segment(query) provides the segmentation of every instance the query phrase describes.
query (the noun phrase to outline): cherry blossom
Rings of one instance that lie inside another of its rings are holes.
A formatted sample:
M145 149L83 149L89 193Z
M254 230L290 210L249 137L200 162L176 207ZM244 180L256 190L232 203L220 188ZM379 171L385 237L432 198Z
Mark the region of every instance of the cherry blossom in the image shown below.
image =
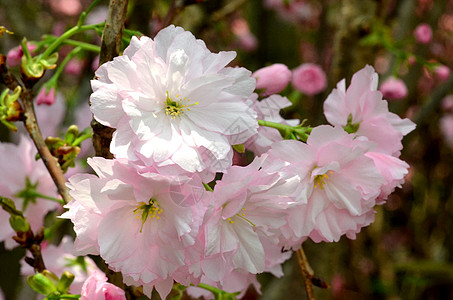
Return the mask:
M354 238L356 233L364 226L369 225L373 220L374 215L373 208L381 192L381 188L385 181L372 160L365 155L373 145L364 138L355 138L340 128L323 125L313 129L306 144L292 140L275 143L269 153L270 158L274 160L274 164L280 161L287 164L286 172L297 174L300 179L301 190L297 204L288 208L288 223L282 228L283 238L282 244L287 247L296 247L308 237L316 242L323 241L338 241L341 236L345 234L350 238Z
M208 196L203 187L200 178L195 174L183 177L165 176L155 173L140 174L133 168L117 160L108 160L101 158L88 159L89 165L93 168L98 176L87 174L79 174L71 177L68 184L73 200L65 206L70 210L61 216L72 220L77 237L74 248L76 255L99 254L114 271L122 272L125 277L125 282L129 284L144 285L149 290L154 287L165 297L166 287L173 284L172 274L184 264L186 248L194 244L206 210L206 202L201 199Z
M401 139L415 128L415 124L408 119L402 119L396 114L389 112L387 101L383 100L381 92L377 91L378 75L371 66L367 66L353 75L350 85L347 90L344 79L337 84L337 88L331 92L324 103L324 113L329 123L335 126L341 126L347 131L356 135L366 137L378 145L372 150L396 156L398 156L402 147Z
M157 168L161 172L166 168L173 172L210 172L212 178L215 172L223 171L232 164L233 151L231 145L243 143L257 131L256 113L245 102L255 89L255 79L251 77L251 72L245 69L225 67L235 56L235 52L211 53L203 42L182 28L171 25L159 32L153 40L146 37L134 38L121 56L101 66L96 73L97 79L92 81L93 93L91 97L91 109L97 121L105 125L115 128L110 151L118 158L125 158L132 162L137 162L149 167Z

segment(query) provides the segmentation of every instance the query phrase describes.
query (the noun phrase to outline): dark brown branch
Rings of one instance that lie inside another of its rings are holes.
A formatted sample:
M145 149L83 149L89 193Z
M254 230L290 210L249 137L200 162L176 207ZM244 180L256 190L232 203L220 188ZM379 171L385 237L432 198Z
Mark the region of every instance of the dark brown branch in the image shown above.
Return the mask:
M111 60L115 57L119 55L120 51L122 36L127 10L128 0L110 0L108 13L105 26L102 37L99 65ZM93 119L91 124L93 131L93 135L92 139L96 154L96 156L101 156L107 158L113 158L113 155L109 152L109 147L114 129L105 126Z
M17 86L21 86L22 90L20 97L22 103L22 107L24 111L24 122L25 126L37 149L40 156L52 178L57 187L59 193L62 197L64 202L68 203L71 199L65 184L66 182L59 164L55 158L53 157L44 141L43 137L37 122L34 110L33 99L33 95L31 91L31 87L26 87L19 82L10 72L6 66L6 59L2 54L0 57L0 68L1 80L9 89L14 90Z

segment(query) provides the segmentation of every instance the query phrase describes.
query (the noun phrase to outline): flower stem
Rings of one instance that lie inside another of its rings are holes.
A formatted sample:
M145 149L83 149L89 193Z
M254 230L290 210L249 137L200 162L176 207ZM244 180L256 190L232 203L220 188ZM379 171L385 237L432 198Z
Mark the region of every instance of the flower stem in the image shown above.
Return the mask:
M51 44L49 46L41 55L41 59L45 59L49 56L62 44L68 39L72 36L78 33L89 30L96 30L97 28L98 27L102 25L102 23L99 24L91 25L78 26L78 25L73 27L64 33L59 37Z

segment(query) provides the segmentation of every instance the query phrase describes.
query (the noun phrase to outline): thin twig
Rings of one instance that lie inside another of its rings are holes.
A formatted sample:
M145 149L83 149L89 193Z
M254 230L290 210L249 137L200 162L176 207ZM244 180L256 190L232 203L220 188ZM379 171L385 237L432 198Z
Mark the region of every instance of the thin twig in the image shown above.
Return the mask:
M56 159L53 157L44 141L43 137L37 122L34 110L33 101L33 95L31 91L31 87L27 87L21 84L13 74L8 70L4 56L0 56L0 68L1 80L9 89L14 90L17 86L21 86L22 90L20 97L25 118L24 121L25 126L37 149L39 154L52 178L57 187L59 193L62 197L64 202L68 203L71 199L65 184L66 182L61 169Z
M304 277L305 289L306 289L307 297L309 300L313 300L315 299L313 286L312 280L314 276L314 274L313 270L310 265L302 247L302 245L296 252L297 257L300 269Z

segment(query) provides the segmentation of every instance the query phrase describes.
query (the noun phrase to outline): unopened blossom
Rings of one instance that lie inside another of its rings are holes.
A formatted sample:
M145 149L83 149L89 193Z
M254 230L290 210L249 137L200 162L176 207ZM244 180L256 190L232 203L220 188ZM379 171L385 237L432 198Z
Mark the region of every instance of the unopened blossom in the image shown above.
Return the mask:
M98 176L87 174L74 175L69 180L68 186L73 200L65 207L69 209L62 217L72 219L76 236L74 251L78 255L92 254L101 256L112 270L122 273L126 284L144 285L149 292L155 287L164 299L168 286L173 284L172 274L185 263L187 248L194 245L206 208L204 197L208 196L205 192L199 177L193 173L190 177L165 176L155 173L139 174L134 168L119 160L108 160L101 158L88 159L89 165L93 168Z
M292 85L298 90L305 94L309 95L313 95L317 94L321 92L326 88L327 84L327 79L325 73L319 65L311 63L305 63L293 70L292 79Z
M402 99L406 97L408 93L408 90L404 81L398 78L392 77L390 77L383 82L379 88L379 91L383 92L382 93L384 98L390 100L398 100Z
M449 114L444 116L439 120L439 124L442 135L445 141L448 146L453 148L453 115Z
M450 75L451 71L450 68L444 65L439 65L434 68L434 73L437 79L442 82L448 79Z
M77 0L50 0L49 3L51 8L56 12L61 13L65 15L72 16L79 14L81 12L82 8L81 2Z
M281 117L280 112L281 109L291 106L292 104L287 98L279 95L272 95L259 101L257 95L253 94L249 99L252 103L252 106L257 113L257 119L293 126L298 126L299 121L296 119L287 120ZM278 130L264 126L260 126L258 129L258 133L253 136L244 144L247 149L253 151L255 155L260 155L269 150L272 144L277 141L284 140Z
M56 98L55 93L55 88L51 86L49 90L44 86L40 91L36 98L36 103L38 106L41 105L51 105L54 103L55 103Z
M56 198L58 197L55 185L42 161L34 159L37 151L32 141L25 136L21 136L18 145L10 143L0 143L0 183L0 195L12 199L15 203L17 209L24 212L24 216L30 221L31 229L35 232L43 226L45 216L49 211L54 210L61 206L58 202L23 193L25 191L34 191L43 195ZM9 250L18 244L12 238L15 234L9 223L9 219L10 215L2 209L0 211L0 241L5 241L5 245Z
M158 33L154 40L146 37L132 38L131 43L125 50L122 56L102 65L96 72L97 79L92 81L91 109L96 120L104 125L115 128L110 150L118 158L125 158L132 162L159 169L160 173L165 168L171 172L209 172L212 178L215 172L224 171L232 162L233 151L231 145L243 143L257 131L256 113L246 105L245 101L252 93L255 88L255 79L251 77L251 72L245 69L225 67L236 56L235 52L211 53L204 43L182 28L171 25Z
M41 253L47 269L49 270L60 278L64 271L68 271L74 275L74 280L70 287L70 293L75 294L80 294L85 281L92 275L101 272L92 259L88 257L77 257L72 254L74 244L73 240L69 236L65 236L58 246L52 244L42 243L41 246ZM33 275L35 272L33 268L23 261L22 260L21 274L25 276Z
M125 291L118 287L112 284L107 282L107 278L105 274L99 271L93 274L87 278L82 287L81 292L81 300L126 300Z
M253 51L257 48L258 44L258 41L254 34L250 31L250 29L246 20L242 18L237 18L232 22L231 27L232 32L235 34L238 40L238 46L243 50L249 52Z
M264 96L267 96L281 92L288 85L291 80L292 74L286 65L277 63L257 70L252 74L256 79L256 89L261 89L265 91L261 94Z
M306 144L298 141L288 140L275 143L269 152L269 157L274 160L274 164L280 161L286 163L286 172L297 174L300 179L300 192L298 204L288 208L287 225L281 228L283 235L281 244L287 248L292 247L296 248L308 237L316 242L323 241L338 241L343 234L350 238L354 238L361 228L370 224L374 219L374 213L373 208L376 204L376 200L381 192L381 188L385 181L373 161L365 155L373 145L364 138L356 138L352 135L345 132L342 128L325 125L314 128L309 136Z
M366 137L377 144L373 151L381 152L396 156L398 156L402 147L401 139L415 128L415 124L408 119L402 119L396 114L389 112L387 101L383 100L381 91L377 91L378 79L378 75L371 66L367 66L353 75L350 86L346 90L345 79L341 80L337 85L337 88L332 91L324 102L324 113L329 123L335 126L342 126L347 132Z
M427 44L431 42L433 34L431 27L427 24L425 23L420 23L415 29L413 34L417 42L423 44Z

